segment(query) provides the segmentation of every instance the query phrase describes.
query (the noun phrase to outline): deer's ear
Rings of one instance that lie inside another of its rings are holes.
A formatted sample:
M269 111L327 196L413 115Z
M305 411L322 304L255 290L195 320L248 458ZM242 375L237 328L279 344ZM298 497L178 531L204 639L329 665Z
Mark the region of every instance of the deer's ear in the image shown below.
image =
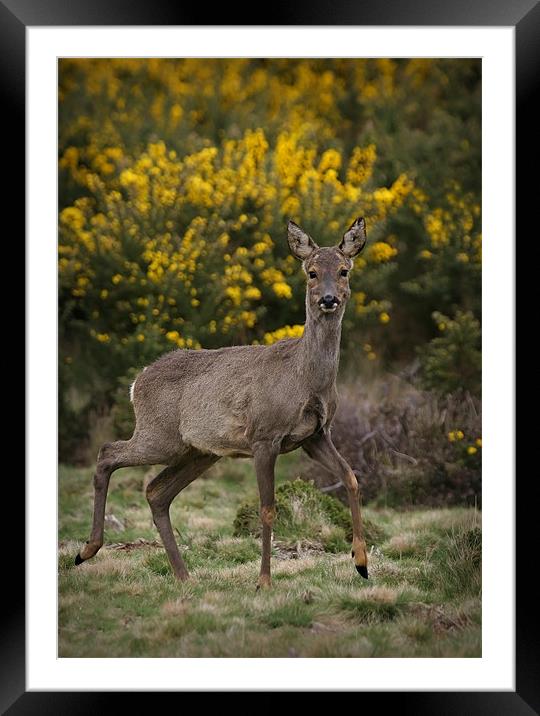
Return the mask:
M289 221L287 226L288 232L288 241L291 252L295 257L303 261L307 259L311 254L318 247L309 235L302 230L299 226L292 221Z
M364 247L367 239L365 218L361 217L356 219L348 230L344 235L342 240L338 247L347 257L352 258L358 254Z

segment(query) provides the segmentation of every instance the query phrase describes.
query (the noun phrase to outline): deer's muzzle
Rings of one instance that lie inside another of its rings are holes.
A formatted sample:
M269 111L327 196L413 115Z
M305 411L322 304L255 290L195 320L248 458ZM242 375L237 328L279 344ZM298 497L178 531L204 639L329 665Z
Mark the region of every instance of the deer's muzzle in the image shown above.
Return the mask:
M336 297L332 295L328 294L320 299L318 303L320 309L325 312L334 312L340 304L340 300Z

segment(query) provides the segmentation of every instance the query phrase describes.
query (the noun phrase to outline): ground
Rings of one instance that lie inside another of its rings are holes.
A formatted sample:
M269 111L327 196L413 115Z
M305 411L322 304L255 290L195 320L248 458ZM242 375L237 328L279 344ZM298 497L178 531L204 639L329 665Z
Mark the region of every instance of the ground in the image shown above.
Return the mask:
M256 537L233 537L233 523L239 505L256 494L256 482L250 461L221 461L206 478L197 479L173 502L172 522L192 578L180 584L172 576L143 492L144 469L120 470L112 476L107 511L120 521L124 529L105 529L105 545L95 558L76 568L73 560L89 533L92 504L92 469L60 466L59 483L59 657L481 657L481 520L479 511L465 508L416 510L364 509L364 514L381 530L380 542L370 546L370 579L364 580L355 572L349 552L326 552L316 538L295 541L274 539L273 587L256 593L260 547ZM279 458L277 483L296 477L301 469L295 454Z

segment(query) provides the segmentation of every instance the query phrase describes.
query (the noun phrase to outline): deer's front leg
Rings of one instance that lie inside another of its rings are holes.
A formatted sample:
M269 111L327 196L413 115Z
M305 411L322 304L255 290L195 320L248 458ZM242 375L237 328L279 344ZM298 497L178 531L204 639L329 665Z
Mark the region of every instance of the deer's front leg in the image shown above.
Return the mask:
M351 512L353 529L353 537L351 554L356 568L362 577L368 579L367 560L367 552L360 510L360 496L357 479L349 465L339 453L333 443L329 434L323 431L312 436L302 445L308 456L319 463L334 475L338 476L346 487Z
M258 583L258 588L271 586L271 581L270 569L272 528L275 516L274 469L277 456L277 452L270 442L258 442L253 447L254 462L260 497L260 514L262 529L262 549L261 568Z

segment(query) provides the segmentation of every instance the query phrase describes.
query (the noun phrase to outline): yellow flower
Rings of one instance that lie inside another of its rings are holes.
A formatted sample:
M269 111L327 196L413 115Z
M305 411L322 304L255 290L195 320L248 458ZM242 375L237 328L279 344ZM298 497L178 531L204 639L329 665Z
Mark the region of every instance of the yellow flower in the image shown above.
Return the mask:
M432 246L436 247L448 244L449 240L448 234L443 217L443 210L437 207L431 214L427 214L424 220L424 224L430 238Z
M272 288L274 292L279 298L283 298L290 299L292 296L292 290L290 286L286 283L282 281L278 282L272 283Z
M368 181L372 173L372 169L376 159L376 149L374 143L364 149L359 147L355 147L349 161L347 172L347 181L353 184L363 184Z
M376 353L372 351L371 351L367 353L367 356L368 360L372 361L376 359Z
M482 447L482 440L481 438L477 438L475 442L478 447Z
M373 192L373 196L376 201L382 204L391 204L394 199L394 195L391 189L385 187L377 189Z
M259 300L261 297L261 292L258 288L253 286L249 286L245 291L244 294L247 299L252 300Z
M176 103L171 107L170 112L170 117L172 122L176 125L176 124L181 118L183 114L183 112L182 107L178 104Z
M296 196L290 195L284 201L282 205L282 213L286 216L296 216L300 211L300 202Z
M389 244L381 241L377 242L370 247L368 251L368 255L374 262L379 263L387 262L398 253L397 249L396 249Z
M321 159L319 163L319 172L322 174L329 170L329 169L338 170L340 169L342 160L340 154L337 150L333 149L329 149L323 153Z
M225 294L231 299L234 305L239 306L241 302L242 298L242 292L239 286L228 286L225 290Z
M438 325L438 329L441 331L447 330L446 329L446 324L444 322L440 322Z
M462 252L461 252L456 255L457 260L461 262L462 263L468 263L469 261L469 257L466 253Z
M112 283L116 285L120 283L122 280L122 276L119 274L115 274L112 278Z
M244 324L249 328L253 327L256 322L256 316L255 312L251 311L242 311L240 317Z
M84 215L80 209L76 207L67 207L61 212L60 217L60 222L76 231L81 229L84 225L85 221Z
M469 446L467 449L467 453L470 455L472 455L476 453L477 452L477 448L474 446Z
M254 243L253 250L256 254L260 254L264 253L269 250L269 247L265 242L261 241L261 242Z
M432 252L426 249L425 249L420 252L420 257L426 259L431 259L433 255Z
M379 319L381 323L385 324L389 322L390 321L390 317L388 313L384 312L383 312L379 315Z
M460 430L459 430L455 433L458 440L462 440L464 437L464 433Z
M448 439L450 442L454 442L456 439L456 433L453 431L452 431L448 433Z
M282 272L274 267L270 267L261 272L261 276L264 282L268 284L271 284L275 282L280 282L284 280L284 276Z
M141 343L145 341L145 337L144 334L138 334L137 337L137 341L141 342Z
M110 340L110 336L106 333L102 334L98 333L97 335L96 333L96 338L99 342L104 343L108 343Z
M303 325L296 324L292 326L287 325L272 332L264 334L264 344L270 345L279 340L293 338L299 338L303 335L304 329Z

